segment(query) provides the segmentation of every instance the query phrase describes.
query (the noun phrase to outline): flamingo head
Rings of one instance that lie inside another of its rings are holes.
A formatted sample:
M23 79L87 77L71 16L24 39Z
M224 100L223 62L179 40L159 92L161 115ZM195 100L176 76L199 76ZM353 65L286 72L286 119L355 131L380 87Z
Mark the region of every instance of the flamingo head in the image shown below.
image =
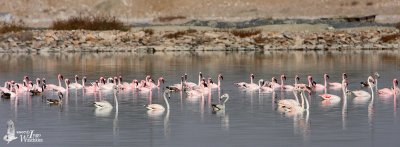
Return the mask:
M87 78L85 77L83 77L82 80L86 83L87 82Z
M275 82L276 83L277 83L277 79L274 77L272 77L271 81Z
M281 75L281 79L286 80L287 79L285 75Z
M325 76L328 80L330 78L328 74L324 74L324 78Z
M163 77L160 77L159 80L163 83L165 83L165 81Z
M251 79L254 79L254 77L255 79L254 74L252 74L250 75Z
M209 83L213 84L214 83L211 78L208 78Z
M259 82L260 85L264 85L264 80L262 79L260 79Z
M30 81L27 83L31 86L33 86L33 85L32 81Z
M29 77L28 76L24 76L24 80L29 81Z
M296 74L295 79L299 81L300 79L301 78L297 75Z
M345 73L343 73L342 76L343 79L347 79L347 74Z
M228 98L230 96L226 93L224 94L221 96L220 95L220 99L224 98Z
M58 78L59 80L63 80L63 76L60 74L58 74Z
M40 79L40 78L37 78L36 81L39 85L41 80Z
M393 79L393 82L394 86L398 86L398 80L397 79Z
M78 75L75 75L75 80L79 80L79 79Z
M185 79L186 81L188 76L187 73L184 74Z
M201 72L199 72L199 75L202 79L203 76Z
M375 78L380 78L380 76L378 72L375 72L374 74Z
M65 79L65 82L68 86L70 84L70 80L69 79Z
M122 80L122 76L120 74L119 79L121 82Z
M222 74L219 74L218 76L222 81L223 79L223 78Z
M308 80L311 81L313 80L312 76L308 76Z

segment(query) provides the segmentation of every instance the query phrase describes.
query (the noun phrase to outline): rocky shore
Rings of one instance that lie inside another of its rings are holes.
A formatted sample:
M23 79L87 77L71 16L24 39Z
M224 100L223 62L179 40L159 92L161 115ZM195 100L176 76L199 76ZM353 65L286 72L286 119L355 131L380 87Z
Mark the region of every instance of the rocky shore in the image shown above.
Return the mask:
M270 32L261 30L257 33L243 37L232 33L232 30L217 29L199 30L195 29L179 30L163 30L161 31L149 29L132 29L126 32L120 31L88 31L84 30L66 31L42 30L32 30L14 33L9 33L0 35L0 52L6 53L23 52L144 52L167 51L233 51L256 50L260 51L265 50L315 50L370 49L396 49L400 48L400 37L396 35L392 37L387 37L388 35L399 34L399 30L392 28L383 28L347 29L329 29L315 32L305 31Z

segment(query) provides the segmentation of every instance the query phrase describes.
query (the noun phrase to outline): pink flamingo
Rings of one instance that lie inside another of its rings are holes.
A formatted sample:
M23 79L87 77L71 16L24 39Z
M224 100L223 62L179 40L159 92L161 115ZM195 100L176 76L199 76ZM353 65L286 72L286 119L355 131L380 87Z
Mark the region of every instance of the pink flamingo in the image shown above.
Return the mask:
M261 87L259 88L263 91L261 92L270 93L272 92L276 89L272 86L274 86L274 84L269 84L268 81L265 81L262 79L261 78L259 82L263 83Z
M293 91L295 87L292 85L285 85L283 81L286 81L286 76L285 75L281 75L281 90L286 91ZM297 83L297 79L295 79L295 86Z
M61 86L57 86L52 89L58 92L64 93L68 92L69 88L70 81L68 80L70 79L65 79L65 88Z
M213 83L211 79L209 79L210 83L209 82L209 87L213 89L218 88L220 88L221 82L222 79L223 81L223 77L220 73L218 76L218 84Z
M321 91L325 90L325 94L326 92L327 88L326 90L327 86L327 79L329 79L329 75L328 74L324 74L324 85L320 84L316 84L315 86L315 90L317 91Z
M340 101L341 98L339 96L331 94L327 94L326 89L324 94L321 94L319 95L322 99L327 100ZM343 87L342 85L343 89L343 90L344 95L347 90L346 87L348 86L346 86L347 84L345 79L343 79L342 81Z
M398 81L397 79L393 79L393 88L389 89L390 88L385 88L378 90L378 94L382 96L391 96L397 94L398 90Z
M58 86L57 86L53 84L46 84L47 89L52 90L56 88L57 87L62 87L61 82L62 79L63 81L63 76L60 74L59 73L57 77L58 81L58 84L59 82ZM45 82L45 80L43 77L43 82Z
M329 85L331 89L337 89L337 90L342 88L342 84L337 82L330 82ZM347 75L348 74L344 73L342 75L342 80L345 79L347 79Z
M99 83L97 79L93 84L92 82L92 86L85 87L85 92L88 93L94 93L98 92L99 88L97 87L99 87L98 83Z
M82 89L83 86L81 86L83 85L78 83L79 79L78 75L75 75L74 80L75 78L75 82L70 84L69 83L69 88L72 89Z
M161 77L157 80L157 84L156 85L152 79L151 78L150 84L150 88L151 86L154 90L154 88L158 88L162 85L160 84L165 82L165 81L163 77Z
M180 84L176 84L169 86L165 87L171 91L182 91L184 87L183 88L184 85L183 80L184 82L184 78L182 75Z
M253 84L257 86L257 85L253 83L254 75L255 74L250 74L250 83L242 82L236 83L234 84L240 88L247 88L248 85L253 85Z

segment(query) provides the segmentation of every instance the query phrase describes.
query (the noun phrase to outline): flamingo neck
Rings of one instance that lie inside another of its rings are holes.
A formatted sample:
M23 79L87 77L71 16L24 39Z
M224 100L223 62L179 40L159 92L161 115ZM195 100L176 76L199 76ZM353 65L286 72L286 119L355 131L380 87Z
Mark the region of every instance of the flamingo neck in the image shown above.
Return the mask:
M201 75L199 74L198 82L198 86L202 85L201 84Z
M324 76L324 87L325 95L327 92L327 78L328 77Z
M283 77L281 77L281 89L285 88L284 87L284 84Z
M230 96L227 96L223 103L224 106L227 101L228 101L229 97Z
M58 78L59 83L59 87L62 87L60 78Z
M250 77L250 83L253 84L253 79L254 78Z
M82 81L82 86L85 87L85 82L83 78Z
M221 84L221 80L220 82L221 78L219 76L218 78L218 86L219 88Z
M168 100L166 97L166 92L164 92L164 98L167 108L168 111L170 108Z
M160 83L160 79L158 79L157 87L160 87L161 81Z

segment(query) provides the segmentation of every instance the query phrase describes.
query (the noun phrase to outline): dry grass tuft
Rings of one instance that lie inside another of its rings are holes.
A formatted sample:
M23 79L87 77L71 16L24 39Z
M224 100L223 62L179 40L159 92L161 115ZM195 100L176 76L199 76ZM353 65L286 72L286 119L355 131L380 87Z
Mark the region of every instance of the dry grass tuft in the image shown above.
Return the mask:
M385 43L390 42L397 39L398 38L400 38L400 34L390 34L392 35L388 35L381 37L381 41Z
M169 22L174 20L185 19L187 18L184 16L166 16L164 17L158 17L156 20L160 22Z
M260 34L261 32L261 30L257 29L251 29L249 30L231 30L230 33L231 33L235 36L242 38L249 37Z
M188 35L193 33L197 33L198 31L194 29L187 29L189 30L184 30L178 31L174 33L165 34L164 37L169 38L169 39L183 37L181 36Z
M123 22L119 20L115 17L104 15L100 15L96 16L73 16L69 18L66 20L57 20L52 23L51 28L51 29L58 30L81 30L79 29L88 30L117 30L126 31L130 28L126 27Z
M21 22L17 23L15 22L11 22L13 23L6 23L0 24L0 34L4 34L10 32L18 32L29 29Z
M152 35L154 34L154 30L152 29L143 29L141 30L145 32L145 34Z

